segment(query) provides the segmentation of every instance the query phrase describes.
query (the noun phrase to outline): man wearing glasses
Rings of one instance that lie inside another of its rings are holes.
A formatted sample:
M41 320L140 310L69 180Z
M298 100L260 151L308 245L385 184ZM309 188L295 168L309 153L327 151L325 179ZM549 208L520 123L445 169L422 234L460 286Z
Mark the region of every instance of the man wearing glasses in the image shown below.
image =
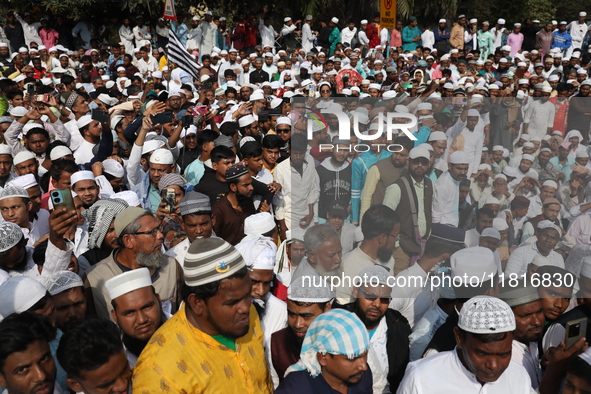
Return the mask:
M368 357L368 364L372 371L374 392L395 392L403 377L409 360L409 337L411 329L407 319L399 312L388 307L391 297L391 293L394 282L392 275L381 265L372 265L360 271L359 276L362 280L360 286L353 289L353 295L355 299L353 312L357 315L364 324L370 337L370 347Z
M161 296L162 301L170 301L172 306L172 313L176 312L177 308L178 285L183 279L182 269L173 257L166 256L162 252L162 246L164 237L160 223L149 210L136 207L128 207L116 216L114 224L118 247L106 258L87 271L84 282L89 314L94 310L98 316L104 319L112 319L112 307L108 292L105 286L106 281L124 272L144 267L149 269L155 291Z

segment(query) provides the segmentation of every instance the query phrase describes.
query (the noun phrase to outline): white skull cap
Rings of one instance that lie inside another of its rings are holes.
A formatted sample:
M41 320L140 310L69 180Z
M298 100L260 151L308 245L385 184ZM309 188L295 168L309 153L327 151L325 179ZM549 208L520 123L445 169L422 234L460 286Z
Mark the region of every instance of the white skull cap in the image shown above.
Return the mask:
M459 314L458 327L465 331L475 334L493 334L513 331L516 327L514 313L507 303L498 298L487 296L477 296L468 300L463 306Z

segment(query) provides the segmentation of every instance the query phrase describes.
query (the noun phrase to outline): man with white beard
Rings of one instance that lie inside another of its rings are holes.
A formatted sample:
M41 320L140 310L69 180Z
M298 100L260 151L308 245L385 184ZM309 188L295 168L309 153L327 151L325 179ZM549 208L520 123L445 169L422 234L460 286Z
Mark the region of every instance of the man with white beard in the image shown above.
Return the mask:
M182 279L182 269L175 259L162 253L162 246L164 237L160 221L154 217L150 211L135 207L128 207L115 217L114 226L117 237L118 248L114 249L111 255L89 269L86 274L84 282L89 314L94 310L99 317L106 319L112 319L111 311L112 307L105 282L109 279L124 272L143 267L148 268L154 281L153 286L163 301L170 301L172 305L172 313L176 312L178 306L177 302L178 284Z

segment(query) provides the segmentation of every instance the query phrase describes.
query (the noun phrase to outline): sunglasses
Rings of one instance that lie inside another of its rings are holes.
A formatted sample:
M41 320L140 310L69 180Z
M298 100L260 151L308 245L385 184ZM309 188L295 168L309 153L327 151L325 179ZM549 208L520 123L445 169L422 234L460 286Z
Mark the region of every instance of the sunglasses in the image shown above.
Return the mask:
M284 133L286 134L291 132L291 129L276 129L276 132L279 134L284 134Z

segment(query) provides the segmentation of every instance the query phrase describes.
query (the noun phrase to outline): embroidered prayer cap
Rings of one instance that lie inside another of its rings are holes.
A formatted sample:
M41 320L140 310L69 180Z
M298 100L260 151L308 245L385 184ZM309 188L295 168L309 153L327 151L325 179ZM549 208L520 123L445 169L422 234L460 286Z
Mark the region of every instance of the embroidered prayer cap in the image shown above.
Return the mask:
M152 286L152 282L149 269L144 267L131 270L118 275L106 281L104 285L108 293L111 300L113 300L125 294L141 288Z
M237 164L230 167L226 170L226 181L230 182L241 177L242 176L248 173L247 167L243 164Z
M183 268L185 284L191 287L200 286L229 277L246 266L243 258L237 249L227 242L219 238L204 238L200 239L196 239L190 246L185 257Z
M5 281L0 287L0 315L5 318L14 313L21 313L27 311L47 294L46 288L38 281L28 276L14 276Z
M465 331L475 334L493 334L513 331L516 327L514 313L506 302L498 298L481 295L469 299L463 306L459 314L458 323L458 327Z
M343 309L331 309L317 317L311 324L308 329L301 348L300 359L297 364L292 365L286 372L301 371L307 370L313 378L317 376L321 373L321 368L317 358L317 353L339 355L345 355L350 359L357 357L366 352L370 345L368 332L365 326L359 318L354 314Z
M54 273L44 280L45 287L46 287L48 292L53 296L60 293L73 288L80 287L84 287L81 277L77 274L71 271L64 270L62 271L58 271Z
M161 178L158 184L158 187L160 191L161 191L169 186L173 185L177 185L183 189L185 189L185 185L187 182L185 178L178 174L174 173L167 173L169 174L164 174Z
M22 229L16 224L11 222L0 222L0 252L4 252L7 251L19 243L23 237Z
M8 185L0 191L0 200L3 200L9 198L18 197L30 199L27 191L23 188L18 186Z
M244 241L244 240L237 244L235 247L240 253L244 259L245 263L249 270L257 269L273 271L275 265L277 248L270 238L266 237L257 237Z
M96 201L90 208L83 211L82 214L87 220L89 237L88 244L89 249L100 248L114 218L129 206L125 200L117 198L113 198L109 199Z
M192 213L203 212L211 212L211 203L209 197L199 192L191 191L180 201L179 206L181 217Z
M323 278L315 274L314 275L305 277L301 276L298 277L290 283L288 290L287 299L297 302L310 303L324 303L329 302L334 298L334 294L330 291L330 286L325 286L321 285Z
M512 308L522 305L528 304L539 300L539 295L536 287L533 286L523 279L518 279L516 283L512 283L507 280L499 293L499 297L503 300Z
M375 264L365 268L361 270L358 276L363 280L362 284L366 287L375 287L381 285L391 287L393 287L393 281L390 285L388 280L391 276L389 272L382 265Z

